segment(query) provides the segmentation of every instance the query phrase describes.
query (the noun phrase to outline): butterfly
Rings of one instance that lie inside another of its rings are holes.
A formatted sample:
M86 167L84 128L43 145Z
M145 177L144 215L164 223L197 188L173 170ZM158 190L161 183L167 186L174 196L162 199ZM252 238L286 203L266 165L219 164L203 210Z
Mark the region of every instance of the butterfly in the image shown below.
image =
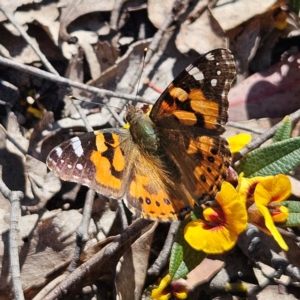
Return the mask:
M233 56L228 49L215 49L201 56L179 74L161 95L153 106L149 116L139 108L129 105L124 119L129 123L129 129L121 128L111 128L87 133L63 143L52 150L49 154L47 160L48 167L61 179L82 184L109 198L123 199L128 208L136 215L153 220L170 221L182 218L193 208L195 204L208 197L213 198L219 190L222 183L226 178L227 170L230 164L231 155L227 141L221 135L225 130L223 126L227 121L228 100L227 98L230 87L235 75L235 66Z

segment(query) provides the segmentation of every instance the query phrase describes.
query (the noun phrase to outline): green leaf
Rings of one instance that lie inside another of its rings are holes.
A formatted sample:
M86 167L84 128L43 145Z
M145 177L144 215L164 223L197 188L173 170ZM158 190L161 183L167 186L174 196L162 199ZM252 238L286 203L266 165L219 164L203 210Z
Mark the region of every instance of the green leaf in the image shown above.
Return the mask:
M289 116L287 116L283 119L281 127L277 130L273 138L273 143L278 142L289 139L291 137L292 127L292 122Z
M290 213L285 224L281 226L288 227L292 227L299 226L300 224L300 213Z
M292 138L263 147L252 151L246 155L241 159L240 164L237 168L238 173L244 172L244 177L264 176L282 174L286 174L292 170L298 165L300 164L300 137Z
M290 214L291 213L300 213L300 202L298 201L293 201L285 200L287 201L282 201L278 203L279 202L273 202L275 203L270 206L278 206L278 204L279 204L288 208Z
M191 220L186 220L181 222L181 224L177 232L171 253L169 269L169 273L174 281L185 276L198 265L199 265L206 256L205 252L195 250L185 241L183 233L185 225Z

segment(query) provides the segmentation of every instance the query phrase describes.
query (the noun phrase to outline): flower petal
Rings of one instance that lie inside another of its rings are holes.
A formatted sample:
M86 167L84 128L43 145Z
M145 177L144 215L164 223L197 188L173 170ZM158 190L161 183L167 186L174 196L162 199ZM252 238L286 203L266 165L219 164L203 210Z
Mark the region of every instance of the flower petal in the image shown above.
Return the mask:
M271 214L272 218L275 223L282 223L286 222L287 219L289 215L289 209L287 207L283 206L276 207L276 212L271 212Z
M238 180L237 192L245 202L254 200L254 192L256 187L259 182L266 179L267 178L273 178L273 176L267 176L265 177L259 176L251 178L247 178L243 177L244 175L244 173L240 173Z
M239 234L246 229L247 225L247 213L245 205L242 200L241 202L240 196L231 184L227 182L224 182L221 187L221 191L217 194L216 199L223 211L224 216L226 224L225 226L230 230L234 231Z
M274 238L282 249L286 251L289 249L287 245L279 232L274 224L273 220L271 216L267 207L258 203L256 203L257 207L264 217L266 226L271 233Z
M248 144L251 140L251 135L247 133L240 133L240 134L227 138L230 148L230 150L232 153L236 153L238 152Z
M289 179L286 175L280 174L273 177L267 177L263 180L259 182L259 183L256 187L254 194L255 202L259 202L261 204L265 206L272 202L279 202L286 199L291 193L292 187L291 188L291 183Z
M212 227L208 227L202 220L197 220L191 222L186 225L184 232L184 236L186 240L194 249L203 251L209 254L220 254L225 252L231 249L235 244L238 236L235 232L231 232L223 226Z
M172 278L170 274L168 274L162 279L159 285L156 289L153 289L151 295L151 299L160 300L167 300L171 297L171 293L169 292L164 291L166 288L170 283Z
M245 230L247 223L247 214L245 206L233 186L227 182L224 182L221 187L221 191L217 194L216 199L222 210L222 214L217 215L220 216L222 215L224 219L222 223L221 223L219 218L214 218L219 222L219 226L211 226L201 220L196 220L187 224L184 230L184 236L186 240L194 249L203 251L209 254L221 254L231 249L235 244L240 233Z

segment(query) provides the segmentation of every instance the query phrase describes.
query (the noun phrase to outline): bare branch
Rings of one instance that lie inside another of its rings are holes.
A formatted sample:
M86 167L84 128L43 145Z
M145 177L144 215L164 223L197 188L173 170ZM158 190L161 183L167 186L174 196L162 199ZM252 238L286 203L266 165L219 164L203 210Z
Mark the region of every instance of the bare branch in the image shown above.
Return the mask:
M239 160L240 159L249 152L259 147L265 142L272 137L281 126L282 125L282 121L281 121L271 128L262 134L247 145L238 153L236 153L235 157L235 161ZM295 122L300 119L300 109L295 112L291 114L290 113L291 122Z
M153 275L158 276L164 266L167 264L176 233L180 224L180 222L175 222L175 221L171 223L169 230L168 235L166 238L165 243L159 255L153 264L148 270L148 275Z
M0 191L5 198L9 200L11 204L10 221L10 231L9 238L10 250L9 252L12 281L15 297L16 300L21 300L25 299L23 293L20 273L20 269L18 247L18 223L20 215L21 210L20 209L20 202L24 196L23 192L19 191L10 191L3 181L0 179Z
M87 91L100 96L105 96L103 95L129 100L137 100L138 102L142 102L150 104L154 103L141 97L129 94L118 93L103 89L91 86L78 82L59 76L50 73L33 67L24 65L21 63L5 58L0 56L0 64L31 74L38 77L58 83L58 84L67 85Z

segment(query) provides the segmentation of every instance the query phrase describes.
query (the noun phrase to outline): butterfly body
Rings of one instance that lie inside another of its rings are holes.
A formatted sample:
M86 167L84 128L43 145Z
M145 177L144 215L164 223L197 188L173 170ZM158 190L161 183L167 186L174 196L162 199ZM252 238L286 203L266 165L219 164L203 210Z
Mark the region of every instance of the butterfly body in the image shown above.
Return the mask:
M76 137L60 145L52 150L47 159L48 166L63 180L74 181L89 186L105 196L117 199L123 198L129 209L141 216L146 218L164 221L169 221L180 218L193 208L194 204L206 196L214 197L225 179L231 156L226 140L219 135L225 130L223 126L227 120L227 110L228 106L227 95L235 73L233 58L230 52L225 49L216 49L199 58L178 75L162 94L154 105L149 116L145 115L139 108L129 106L127 111L126 118L130 126L129 130L118 128L102 130Z

